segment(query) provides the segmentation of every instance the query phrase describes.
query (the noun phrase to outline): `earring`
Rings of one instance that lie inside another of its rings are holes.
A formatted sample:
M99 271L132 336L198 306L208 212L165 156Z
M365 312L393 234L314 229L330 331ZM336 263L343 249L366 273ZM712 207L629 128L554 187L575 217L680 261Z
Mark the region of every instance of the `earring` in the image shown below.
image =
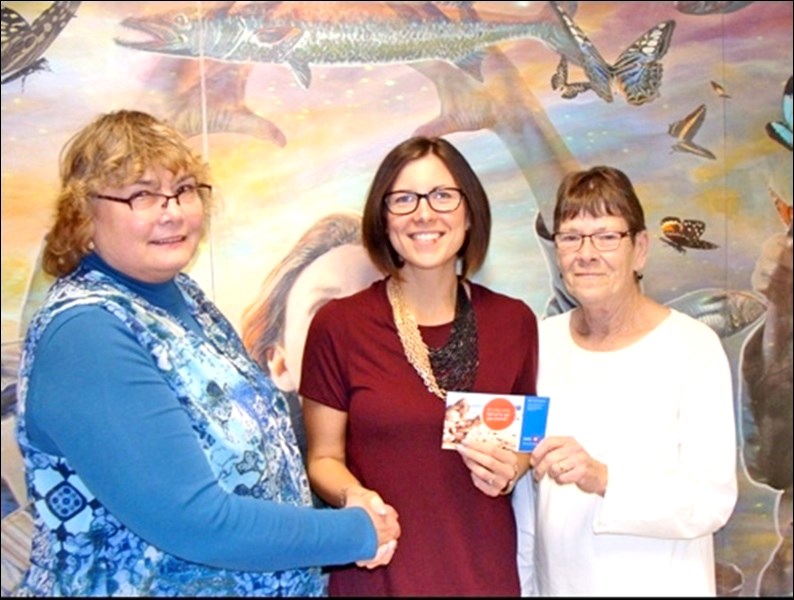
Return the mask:
M93 241L94 240L89 240L86 246L87 251L91 252L92 251L95 249L95 245Z
M638 282L642 280L644 276L643 274L637 271L634 271L634 277L636 282Z

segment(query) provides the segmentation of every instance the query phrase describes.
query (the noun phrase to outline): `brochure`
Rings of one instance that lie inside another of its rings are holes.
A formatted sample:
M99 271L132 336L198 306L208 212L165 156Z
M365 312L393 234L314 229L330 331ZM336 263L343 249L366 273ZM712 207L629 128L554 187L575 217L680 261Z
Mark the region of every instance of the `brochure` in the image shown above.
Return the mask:
M529 395L514 395L448 391L447 396L447 406L444 423L442 442L442 449L453 449L464 440L496 440L505 448L521 452L531 452L545 434L548 412L549 398Z

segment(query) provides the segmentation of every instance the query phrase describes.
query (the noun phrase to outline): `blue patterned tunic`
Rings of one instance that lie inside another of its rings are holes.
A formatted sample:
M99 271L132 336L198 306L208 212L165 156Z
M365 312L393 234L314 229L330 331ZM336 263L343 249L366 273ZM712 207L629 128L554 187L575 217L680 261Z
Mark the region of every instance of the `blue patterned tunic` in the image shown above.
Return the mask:
M74 307L99 306L121 320L150 355L189 416L197 440L220 486L229 493L298 506L311 506L308 483L283 398L249 358L232 326L187 275L179 274L175 280L204 335L196 335L167 312L135 294L107 274L84 266L56 282L29 327L20 366L17 437L25 459L28 490L35 509L36 523L30 569L19 592L32 595L217 596L315 596L325 594L324 579L316 567L267 572L230 570L189 562L157 548L131 531L103 506L64 457L43 452L27 439L25 412L29 380L37 346L47 325L58 315Z

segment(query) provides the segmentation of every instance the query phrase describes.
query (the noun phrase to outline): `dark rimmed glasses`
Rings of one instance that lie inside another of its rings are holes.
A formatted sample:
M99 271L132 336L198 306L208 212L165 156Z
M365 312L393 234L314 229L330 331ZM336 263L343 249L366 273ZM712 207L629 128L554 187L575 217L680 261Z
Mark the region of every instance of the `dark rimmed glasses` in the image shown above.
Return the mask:
M197 184L181 184L174 195L145 191L139 191L126 198L95 194L95 198L127 204L132 211L147 211L159 205L161 209L166 209L173 198L179 206L188 206L194 204L197 200L206 201L211 197L212 187L208 184L201 183Z
M448 213L458 209L464 196L462 189L451 187L438 187L425 194L406 190L397 190L384 195L383 200L388 211L396 215L407 215L416 211L422 199L426 199L431 209L439 213Z
M589 234L583 234L571 232L556 232L553 237L556 248L561 252L565 253L578 251L583 245L585 238L589 238L597 251L611 251L618 248L623 238L633 234L632 229L620 232L616 231L606 231Z

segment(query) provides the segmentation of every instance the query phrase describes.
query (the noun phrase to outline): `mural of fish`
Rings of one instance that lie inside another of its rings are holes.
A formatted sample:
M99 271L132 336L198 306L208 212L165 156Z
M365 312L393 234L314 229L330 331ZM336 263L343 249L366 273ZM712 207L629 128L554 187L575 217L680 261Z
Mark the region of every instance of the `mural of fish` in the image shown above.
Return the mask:
M17 12L3 4L2 8L1 31L2 47L0 61L0 84L5 84L20 78L24 79L34 72L47 69L47 62L43 55L76 13L81 1L56 1L30 24Z
M287 63L303 89L310 86L312 65L356 65L402 63L431 60L443 60L455 65L478 81L482 81L481 68L486 49L503 41L526 39L540 39L549 44L555 44L553 31L560 28L551 10L544 10L530 22L470 20L452 21L440 11L426 12L421 20L408 20L401 18L384 18L382 11L374 13L375 3L346 2L344 16L306 11L290 13L282 6L290 3L252 3L236 10L224 6L200 15L196 10L188 9L148 16L125 18L121 24L128 29L149 36L145 41L116 37L116 43L129 48L180 57L197 57L201 55L221 61L244 63Z
M758 321L766 313L766 303L752 292L718 289L701 289L687 293L666 303L669 307L686 314L708 325L722 338L729 337L746 329Z
M740 10L754 3L753 1L674 1L673 4L676 9L684 14L699 15L726 14Z
M706 115L706 104L702 104L681 120L676 121L669 126L668 131L669 134L678 140L672 147L672 151L694 154L712 160L716 159L715 155L709 150L693 141L694 136L696 135L703 123Z
M661 230L662 236L660 240L673 248L680 253L686 253L686 248L707 250L718 248L718 245L709 241L700 239L706 228L706 224L702 220L690 219L683 219L673 216L668 216L661 219Z
M438 7L452 7L458 9L462 19L473 20L478 20L478 16L474 7L475 1L467 1L434 1L430 2L426 1L410 2L389 2L390 5L397 6L402 6L414 4L421 5L422 9L433 11Z
M782 111L783 121L773 121L766 124L766 131L770 138L774 140L792 152L792 92L793 88L792 77L789 77L784 90L782 101Z
M287 145L286 136L275 123L257 114L247 105L245 91L249 75L254 66L247 64L237 64L208 61L202 69L198 61L183 60L170 57L159 57L147 78L147 91L158 90L162 99L151 111L166 118L179 130L189 138L204 133L235 133L252 136L280 147ZM141 101L146 104L148 96Z
M606 102L613 102L613 89L623 94L630 105L638 106L656 99L659 95L663 70L661 60L669 48L676 21L670 20L660 22L645 33L620 54L613 65L607 63L587 36L559 4L551 1L550 6L555 10L578 51L566 59L582 67L588 79L587 82L570 84L567 80L567 65L559 64L551 86L556 90L555 83L562 89L564 98L573 98L583 91L590 89ZM561 59L561 63L567 58L564 54Z

